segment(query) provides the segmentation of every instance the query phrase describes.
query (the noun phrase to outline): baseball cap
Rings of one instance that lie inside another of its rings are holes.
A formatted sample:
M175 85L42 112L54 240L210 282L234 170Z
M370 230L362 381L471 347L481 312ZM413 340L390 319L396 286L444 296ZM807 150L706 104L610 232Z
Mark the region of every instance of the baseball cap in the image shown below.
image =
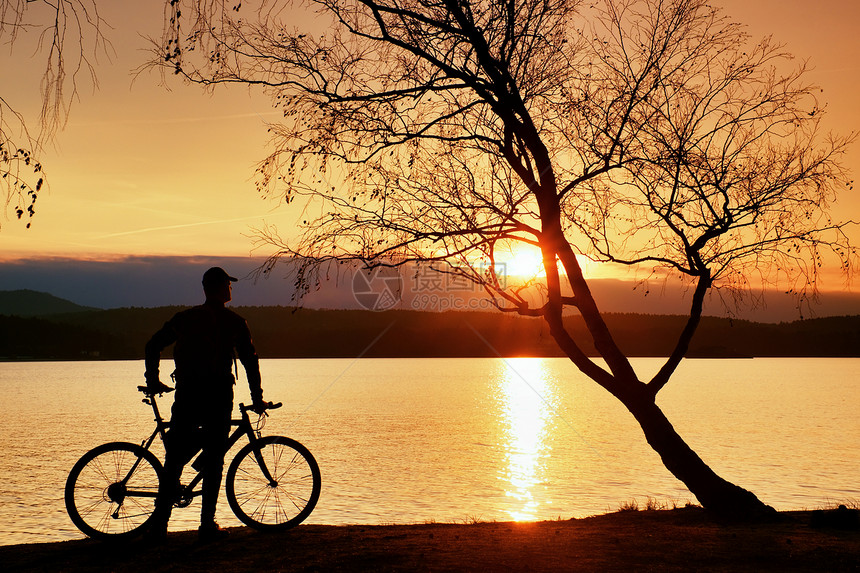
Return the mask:
M238 279L229 275L222 267L212 267L205 272L203 276L202 282L204 286L219 284L226 282L236 282Z

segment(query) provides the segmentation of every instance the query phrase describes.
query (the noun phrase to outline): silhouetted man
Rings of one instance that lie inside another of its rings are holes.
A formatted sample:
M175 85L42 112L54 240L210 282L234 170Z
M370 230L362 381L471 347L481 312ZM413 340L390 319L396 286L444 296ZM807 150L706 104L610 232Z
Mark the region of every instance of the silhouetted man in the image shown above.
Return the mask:
M172 506L178 493L179 481L183 468L202 445L202 504L199 534L202 539L217 539L228 534L215 523L215 512L222 474L233 404L235 351L246 372L255 411L262 412L267 406L263 400L258 359L246 321L224 305L232 299L232 282L238 280L219 267L212 267L204 273L202 280L206 303L175 314L147 343L145 351L146 378L148 391L155 393L173 390L159 380L159 364L161 351L175 342L174 353L176 390L166 445L164 492L160 492L156 508L157 518L151 534L156 539L165 537Z

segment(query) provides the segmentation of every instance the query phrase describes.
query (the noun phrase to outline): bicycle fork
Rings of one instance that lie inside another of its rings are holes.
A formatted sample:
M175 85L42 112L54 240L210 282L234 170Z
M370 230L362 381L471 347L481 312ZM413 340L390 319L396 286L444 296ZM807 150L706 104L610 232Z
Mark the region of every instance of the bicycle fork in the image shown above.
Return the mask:
M256 444L252 451L257 462L265 478L268 482L268 485L273 488L278 486L278 482L271 474L262 454L262 446L256 447L259 442L256 438L253 442Z

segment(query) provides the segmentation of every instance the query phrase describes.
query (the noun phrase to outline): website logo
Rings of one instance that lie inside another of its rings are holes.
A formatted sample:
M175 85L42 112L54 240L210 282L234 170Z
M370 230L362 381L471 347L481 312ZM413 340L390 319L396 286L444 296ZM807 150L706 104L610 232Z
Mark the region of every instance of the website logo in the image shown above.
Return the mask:
M401 301L403 293L403 282L399 270L395 268L382 266L369 269L360 269L355 272L352 283L352 292L357 303L367 310L380 311L391 309Z

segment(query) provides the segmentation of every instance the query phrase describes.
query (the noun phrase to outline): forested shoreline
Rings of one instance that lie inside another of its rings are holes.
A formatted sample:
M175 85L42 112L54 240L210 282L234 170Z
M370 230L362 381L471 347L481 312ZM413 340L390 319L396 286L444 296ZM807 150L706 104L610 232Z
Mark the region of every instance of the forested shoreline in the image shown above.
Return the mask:
M545 324L537 319L490 312L429 312L398 310L382 312L347 310L317 310L286 307L235 307L249 323L261 358L445 357L561 356ZM161 307L79 311L33 316L0 315L0 360L85 360L140 359L149 336L182 307ZM689 350L688 357L785 357L794 356L847 357L860 356L860 316L815 318L775 324L705 316ZM685 316L607 314L606 319L620 347L630 356L664 356L671 351L678 332L684 327ZM578 340L589 339L578 315L566 319ZM589 354L594 355L594 348L583 344Z

